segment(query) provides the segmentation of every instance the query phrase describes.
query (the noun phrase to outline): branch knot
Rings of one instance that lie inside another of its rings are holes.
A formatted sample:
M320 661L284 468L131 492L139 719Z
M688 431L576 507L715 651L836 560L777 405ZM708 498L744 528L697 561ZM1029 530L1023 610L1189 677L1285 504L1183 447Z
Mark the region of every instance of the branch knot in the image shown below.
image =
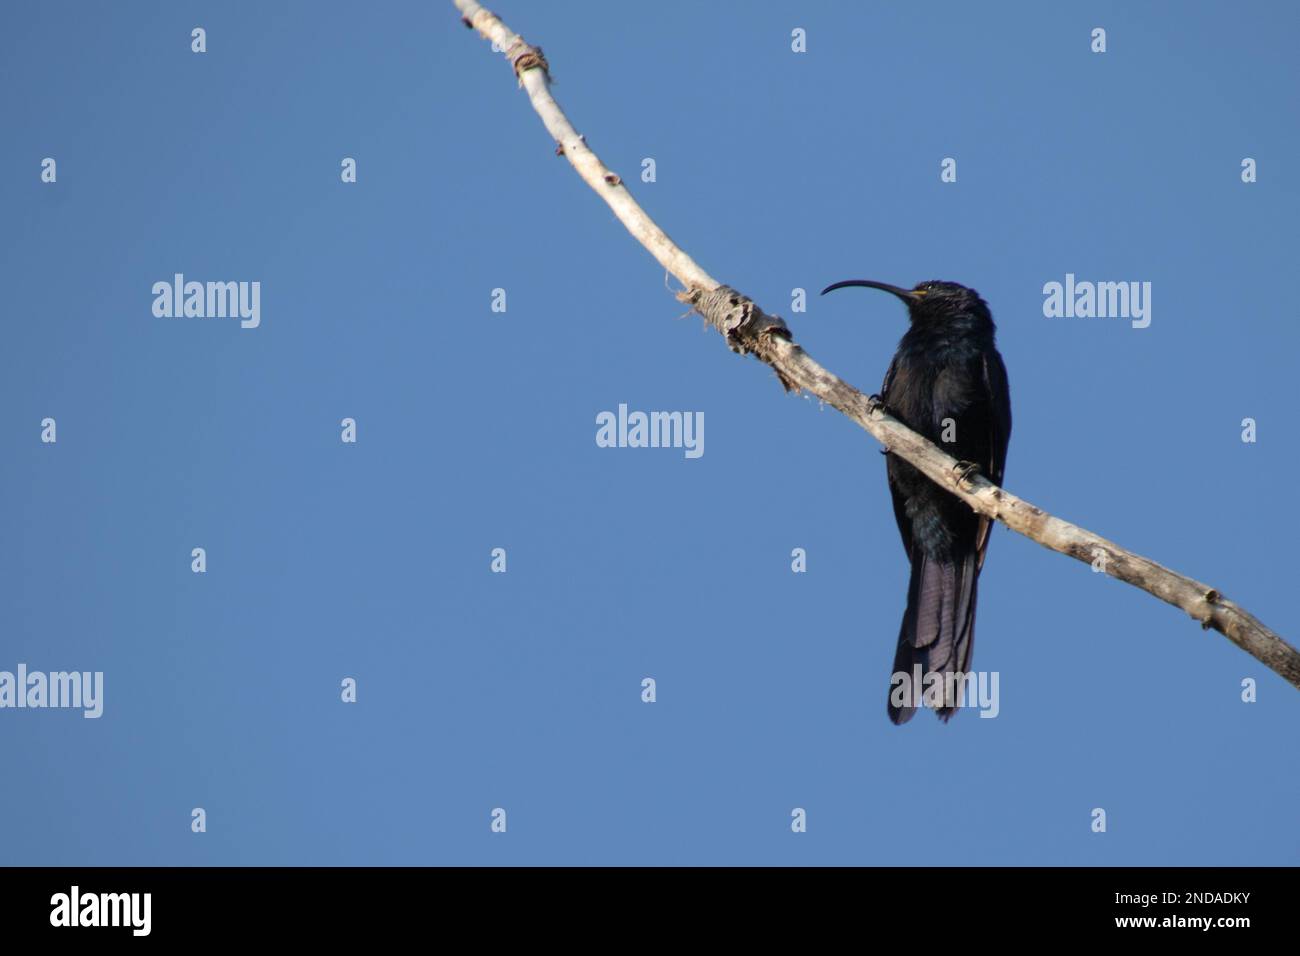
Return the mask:
M541 69L545 75L546 81L550 83L549 65L540 46L535 47L530 45L519 36L515 35L507 52L507 56L518 79L522 82L522 73L530 69Z
M798 391L798 386L773 359L772 338L778 338L791 342L793 337L781 317L768 315L751 299L726 284L710 289L691 287L678 294L678 299L689 304L713 327L721 333L732 351L741 354L752 354L773 368L786 391Z
M706 321L723 335L732 350L743 354L757 351L759 337L765 335L778 335L790 341L791 336L784 322L778 317L768 315L748 297L728 285L720 285L711 290L692 288L678 295L681 300L690 304Z

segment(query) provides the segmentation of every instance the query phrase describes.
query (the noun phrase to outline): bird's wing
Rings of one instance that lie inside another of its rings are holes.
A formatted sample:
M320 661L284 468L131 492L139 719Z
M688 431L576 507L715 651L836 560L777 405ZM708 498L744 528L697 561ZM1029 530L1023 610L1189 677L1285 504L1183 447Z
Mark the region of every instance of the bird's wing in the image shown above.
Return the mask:
M906 502L895 482L895 473L900 464L892 456L887 461L887 474L895 516L906 555L911 559L912 551L912 523L906 512ZM888 410L890 397L898 366L898 357L896 353L886 373L881 392L881 397Z
M1008 381L1004 364L997 350L990 350L984 354L984 384L989 396L992 411L990 443L989 480L1000 486L1002 482L1012 424Z
M882 385L880 397L888 407L890 395L899 364L899 357L897 351L892 359L887 371Z
M990 407L989 426L989 460L985 463L987 479L1000 487L1002 483L1011 428L1011 415L1008 380L1004 364L998 352L992 348L983 355L983 380ZM987 517L980 516L977 537L978 569L982 568L992 523Z

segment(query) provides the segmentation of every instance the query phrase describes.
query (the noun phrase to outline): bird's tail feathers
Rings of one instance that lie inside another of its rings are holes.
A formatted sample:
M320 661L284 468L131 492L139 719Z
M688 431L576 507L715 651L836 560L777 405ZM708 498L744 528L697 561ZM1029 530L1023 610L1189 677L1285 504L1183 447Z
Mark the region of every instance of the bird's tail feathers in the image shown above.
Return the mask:
M974 551L942 558L930 557L918 548L912 561L907 607L903 617L891 678L888 711L891 721L898 725L911 719L918 703L934 707L941 720L948 721L956 711L958 702L954 697L972 660L978 573L978 555Z

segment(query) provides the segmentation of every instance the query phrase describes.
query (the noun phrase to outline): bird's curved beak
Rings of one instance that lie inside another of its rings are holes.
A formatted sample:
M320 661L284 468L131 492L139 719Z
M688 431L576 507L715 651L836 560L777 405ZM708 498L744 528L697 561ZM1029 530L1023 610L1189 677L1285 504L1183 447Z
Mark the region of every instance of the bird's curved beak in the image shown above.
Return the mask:
M898 297L910 306L919 302L925 293L906 289L886 283L870 280L845 280L833 284L822 290L821 295L839 289L847 287L862 287L878 289L888 292Z

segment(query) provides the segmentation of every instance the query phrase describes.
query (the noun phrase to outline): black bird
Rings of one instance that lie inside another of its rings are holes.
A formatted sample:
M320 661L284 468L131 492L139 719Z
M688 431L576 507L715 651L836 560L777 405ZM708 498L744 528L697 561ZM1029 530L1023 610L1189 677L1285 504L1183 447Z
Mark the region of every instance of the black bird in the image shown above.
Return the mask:
M994 483L1001 486L1011 426L1009 387L1004 364L995 344L995 326L985 301L973 290L952 282L926 281L909 290L876 281L850 280L829 285L821 294L851 286L881 289L901 298L908 307L910 322L887 371L880 397L889 413L964 463L973 463ZM887 475L897 522L911 566L907 601L894 662L894 674L907 673L909 689L919 664L921 674L963 674L969 670L972 656L978 579L992 524L899 457L887 453ZM910 719L914 712L911 693L899 707L892 674L888 713L896 725ZM956 712L955 701L945 698L935 710L945 722ZM913 692L921 699L923 685Z

